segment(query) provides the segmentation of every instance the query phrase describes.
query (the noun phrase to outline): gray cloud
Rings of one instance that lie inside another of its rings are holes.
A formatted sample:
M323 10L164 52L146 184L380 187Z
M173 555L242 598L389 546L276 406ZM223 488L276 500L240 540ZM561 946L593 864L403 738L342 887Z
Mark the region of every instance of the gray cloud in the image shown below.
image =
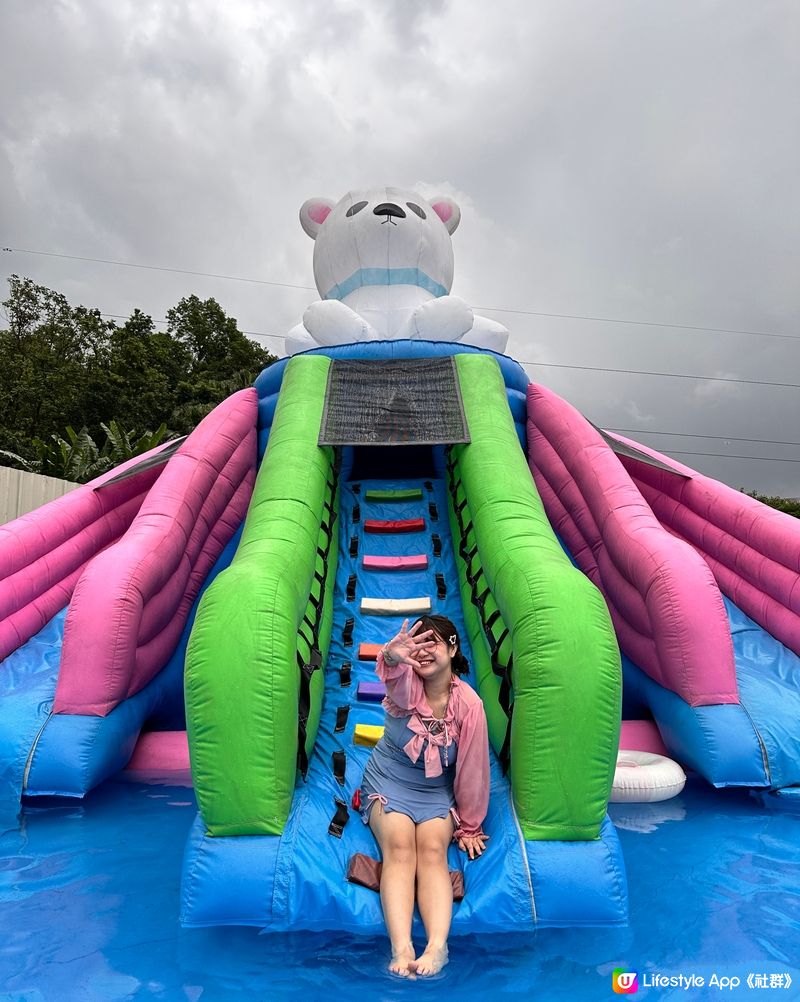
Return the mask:
M462 203L462 224L455 236L456 292L478 306L772 332L798 336L798 129L793 104L800 85L795 49L800 13L789 0L595 4L573 0L528 5L504 0L494 4L302 2L103 3L95 0L35 4L12 0L4 5L0 73L5 99L0 116L0 180L3 192L2 245L313 286L310 246L297 221L298 205L313 194L335 197L362 183L417 184L424 193L449 192ZM800 449L657 435L661 431L798 441L798 393L794 389L530 366L527 370L600 424L642 428L641 440L663 450L800 457ZM799 382L800 341L499 313L512 332L508 353L530 362ZM283 335L315 297L314 292L5 253L6 273L17 271L63 291L70 299L122 314L138 306L159 317L184 294L214 295L246 330ZM689 464L735 485L800 496L800 464L679 456Z

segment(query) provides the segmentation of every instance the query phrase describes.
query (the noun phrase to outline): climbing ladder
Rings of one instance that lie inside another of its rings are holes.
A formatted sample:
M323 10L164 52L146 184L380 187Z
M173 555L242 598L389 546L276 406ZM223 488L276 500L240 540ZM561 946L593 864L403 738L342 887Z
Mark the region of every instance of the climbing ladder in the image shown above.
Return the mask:
M351 803L369 755L383 728L383 687L374 674L375 660L383 644L398 632L404 618L412 620L431 610L447 615L465 638L455 563L448 522L446 488L442 480L344 482L340 488L340 548L335 590L333 630L325 677L325 692L322 714L306 782L298 781L292 811L279 847L273 905L292 926L292 908L303 909L303 926L308 928L309 896L325 914L324 928L337 927L363 932L384 930L379 895L345 880L350 858L357 852L379 858L374 838ZM514 817L509 787L492 755L490 807L486 827L491 837L485 855L472 863L454 846L449 847L449 869L463 871L466 898L454 907L453 932L533 928L535 915L524 848Z

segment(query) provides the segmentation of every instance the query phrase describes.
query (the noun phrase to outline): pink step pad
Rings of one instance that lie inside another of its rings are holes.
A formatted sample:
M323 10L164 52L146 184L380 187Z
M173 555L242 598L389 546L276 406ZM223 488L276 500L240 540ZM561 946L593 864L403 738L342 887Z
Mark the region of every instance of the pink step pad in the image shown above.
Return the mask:
M143 733L139 738L130 761L125 771L157 774L162 776L166 773L190 773L190 758L186 731L156 731Z
M392 520L379 520L369 519L364 522L364 530L368 533L379 533L383 534L394 533L402 533L424 531L425 527L425 521L423 517L418 519Z
M621 731L619 745L620 749L648 752L654 754L670 757L667 749L654 722L647 720L622 720Z
M396 571L428 569L428 557L424 554L409 556L380 556L364 555L363 560L363 566L366 570L389 571Z

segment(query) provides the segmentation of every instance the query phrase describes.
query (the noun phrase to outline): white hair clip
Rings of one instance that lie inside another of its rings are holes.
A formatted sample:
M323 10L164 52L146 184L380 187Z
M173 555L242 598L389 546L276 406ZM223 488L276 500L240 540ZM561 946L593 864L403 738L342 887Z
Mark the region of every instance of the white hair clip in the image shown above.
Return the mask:
M454 634L449 637L449 643L454 646L457 642L457 636L458 635Z

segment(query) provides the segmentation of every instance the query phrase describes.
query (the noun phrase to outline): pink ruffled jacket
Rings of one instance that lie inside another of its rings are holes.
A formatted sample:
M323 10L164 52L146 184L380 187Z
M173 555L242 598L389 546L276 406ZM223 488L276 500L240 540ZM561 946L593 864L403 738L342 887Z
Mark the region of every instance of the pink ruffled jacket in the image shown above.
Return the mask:
M381 652L377 657L376 669L378 676L386 685L387 695L383 701L385 711L395 717L409 717L407 724L415 736L402 749L415 764L428 740L425 750L425 774L429 777L439 776L442 771L439 747L447 748L455 741L458 747L454 785L456 831L453 838L483 835L482 824L488 810L489 786L488 730L483 703L475 691L454 674L447 708L440 732L431 734L422 720L434 718L427 701L422 680L408 664L387 665Z

